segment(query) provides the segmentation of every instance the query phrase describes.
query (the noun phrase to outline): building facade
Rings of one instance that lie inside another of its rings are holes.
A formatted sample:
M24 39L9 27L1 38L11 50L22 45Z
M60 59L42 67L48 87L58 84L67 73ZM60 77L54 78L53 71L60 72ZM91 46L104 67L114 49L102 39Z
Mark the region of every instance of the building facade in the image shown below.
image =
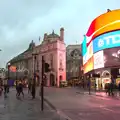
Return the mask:
M81 75L81 70L82 62L81 49L81 45L68 45L66 49L67 53L66 54L66 61L67 75L67 80L74 79L72 78L77 78L78 79Z
M10 61L11 65L16 65L21 71L21 68L24 72L24 70L28 70L29 71L28 76L32 78L33 77L33 73L37 73L38 77L39 75L39 80L40 82L42 78L41 74L42 66L42 55L44 58L45 62L49 64L50 68L50 72L46 73L45 72L46 77L45 84L47 86L55 86L59 87L60 81L65 80L66 80L66 47L64 41L64 28L61 28L60 31L60 35L55 34L54 31L50 34L45 33L44 36L43 40L41 44L37 46L34 45L36 44L32 41L30 44L28 49L23 53L15 58L15 60L13 59ZM19 60L17 60L18 58L19 56ZM23 72L22 74L24 74Z

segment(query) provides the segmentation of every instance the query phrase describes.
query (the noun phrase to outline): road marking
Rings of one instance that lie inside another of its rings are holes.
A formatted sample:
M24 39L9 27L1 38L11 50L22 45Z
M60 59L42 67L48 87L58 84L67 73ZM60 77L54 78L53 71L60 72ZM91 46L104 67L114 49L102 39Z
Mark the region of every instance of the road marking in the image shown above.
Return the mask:
M114 112L116 111L106 108L102 107L102 109L113 112Z
M118 111L114 111L114 110L107 108L103 107L101 108L107 111L109 111L115 113L120 114L120 110L118 113Z
M59 115L67 120L72 120L72 119L60 110L57 110L57 114L59 114Z

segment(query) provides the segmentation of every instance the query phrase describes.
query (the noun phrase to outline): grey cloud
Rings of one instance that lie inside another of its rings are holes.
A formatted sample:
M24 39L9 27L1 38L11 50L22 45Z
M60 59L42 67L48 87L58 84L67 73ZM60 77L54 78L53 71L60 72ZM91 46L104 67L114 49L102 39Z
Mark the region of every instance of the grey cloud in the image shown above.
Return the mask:
M7 25L11 28L16 27L18 27L27 23L27 22L31 22L35 17L39 16L43 17L42 16L46 15L51 11L55 4L55 0L49 0L51 1L46 0L42 1L44 0L22 0L18 1L14 0L7 1L9 0L5 0L0 2L0 15L1 13L0 25L5 26L3 25Z
M5 1L0 1L0 16L1 14L0 23L0 38L1 42L0 47L2 50L2 51L0 54L0 65L2 65L2 66L12 57L25 50L28 46L29 42L36 36L34 32L36 31L34 27L30 27L30 25L37 17L41 18L49 14L56 4L56 0L49 0L51 1L45 0L17 0L19 1L13 0L3 0Z

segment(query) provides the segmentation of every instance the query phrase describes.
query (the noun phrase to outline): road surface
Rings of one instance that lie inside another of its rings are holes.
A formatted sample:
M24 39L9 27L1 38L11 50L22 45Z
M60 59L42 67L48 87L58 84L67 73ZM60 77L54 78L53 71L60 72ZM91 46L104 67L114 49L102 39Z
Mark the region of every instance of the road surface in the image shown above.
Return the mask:
M120 100L115 98L107 97L102 97L93 95L79 94L79 93L78 89L70 88L45 88L45 98L48 102L49 103L53 105L54 109L65 116L66 118L74 120L118 120L119 117L120 119Z

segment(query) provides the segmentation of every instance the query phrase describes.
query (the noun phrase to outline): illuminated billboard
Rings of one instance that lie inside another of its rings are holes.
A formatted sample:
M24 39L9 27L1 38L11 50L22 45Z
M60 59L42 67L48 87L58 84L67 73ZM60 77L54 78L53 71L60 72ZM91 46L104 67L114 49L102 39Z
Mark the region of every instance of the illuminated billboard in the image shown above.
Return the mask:
M86 34L87 38L87 43L88 43L93 39L98 36L107 32L111 32L111 31L120 29L120 9L116 10L113 10L109 12L107 12L99 16L93 20Z
M108 48L116 47L120 46L120 30L118 31L111 32L98 36L100 37L96 37L93 41L93 51L94 53L101 50Z
M91 42L87 48L87 52L86 53L83 57L83 66L93 55L93 43Z
M84 73L86 73L92 70L93 70L94 66L93 61L93 57L91 57L88 61L83 67L84 71Z
M87 43L86 36L84 36L84 39L82 43L82 56L84 56L86 54L87 50Z
M12 72L16 72L16 66L10 66L9 70Z
M94 69L103 68L104 66L104 55L103 51L100 51L94 54Z
M116 47L118 48L105 49L104 52L104 66L107 67L116 67L120 66L120 47Z
M120 66L120 59L119 61L120 55L120 49L119 51L120 45L120 10L113 10L111 11L106 13L99 16L95 19L94 19L89 28L86 34L86 36L84 36L84 41L83 39L82 47L83 63L84 73L86 73L94 69L97 69L105 67L114 67Z

